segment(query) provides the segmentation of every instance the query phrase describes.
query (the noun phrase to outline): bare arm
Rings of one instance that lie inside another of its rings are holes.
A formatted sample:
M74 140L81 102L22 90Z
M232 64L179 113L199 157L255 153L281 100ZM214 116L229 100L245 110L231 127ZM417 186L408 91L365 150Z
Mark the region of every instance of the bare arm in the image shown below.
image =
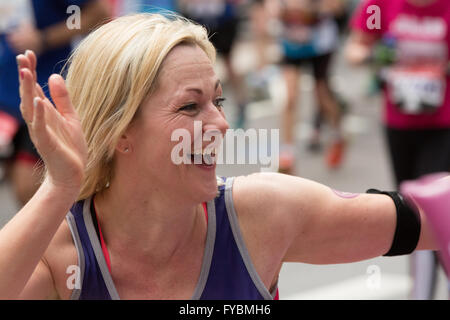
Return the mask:
M29 52L25 55L18 56L19 67L21 76L21 110L32 140L41 155L48 173L40 188L32 198L0 232L0 249L2 253L0 257L0 297L9 299L21 297L46 298L54 293L53 283L50 271L43 258L44 253L69 209L78 196L79 189L83 178L87 152L85 143L78 117L71 104L62 78L58 76L52 76L49 81L50 92L55 103L56 109L44 96L40 87L36 82L36 58L33 52ZM37 295L36 292L41 292L42 296ZM29 279L33 279L28 286ZM23 291L26 286L27 293Z
M53 294L55 290L50 271L42 259L46 249L68 211L76 198L76 194L70 191L53 186L46 180L32 198L0 232L0 249L2 253L0 257L0 298L5 299L19 298L21 293L27 296L22 291L33 273L36 272L36 284L40 284L38 289L33 286L29 290L39 291L42 296L33 296L38 299L46 298Z
M68 45L75 36L86 34L92 29L106 21L109 16L108 8L104 1L97 0L89 3L81 9L80 16L80 24L79 28L69 28L67 24L66 20L48 27L40 31L30 24L23 25L8 36L8 41L17 53L21 53L28 49L33 51L38 54L44 51L49 50ZM66 16L70 19L70 14Z
M353 262L373 258L386 254L392 246L397 220L396 208L392 199L387 195L357 194L353 197L341 196L328 187L308 181L301 183L299 180L298 184L304 184L303 188L311 188L312 192L307 194L313 199L310 210L300 213L292 208L286 208L288 216L296 217L301 227L301 232L292 231L293 240L289 247L285 256L285 261L302 261L319 264L329 264ZM435 249L436 246L432 238L424 215L421 214L422 227L418 245L416 249Z
M373 45L375 44L378 39L375 35L370 34L360 31L353 31L351 34L348 42L345 49L345 55L348 61L352 64L356 65L361 64L365 62L370 58L372 50Z
M276 229L277 239L276 250L283 253L281 258L283 262L300 262L318 264L329 264L353 262L376 257L387 253L391 246L396 226L396 208L391 198L384 195L360 194L350 198L337 195L331 188L309 180L291 176L269 173L251 175L241 179L234 193L237 203L237 210L251 212L242 218L254 221L257 215L262 226L258 227L260 232L269 229ZM429 249L436 248L425 219L422 214L422 231L417 249ZM243 222L247 224L252 222Z
M103 23L109 18L109 12L105 1L96 0L91 2L81 9L80 28L69 29L67 26L66 21L49 27L41 32L45 33L48 48L55 48L66 45L76 36L88 33L90 30Z

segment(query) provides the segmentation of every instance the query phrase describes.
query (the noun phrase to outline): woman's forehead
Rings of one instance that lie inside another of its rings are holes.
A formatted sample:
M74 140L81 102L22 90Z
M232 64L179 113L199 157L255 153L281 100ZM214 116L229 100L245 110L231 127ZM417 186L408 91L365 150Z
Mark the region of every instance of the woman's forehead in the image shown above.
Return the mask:
M179 45L172 50L167 56L161 67L160 82L165 83L180 84L185 82L198 81L202 82L206 80L211 81L214 85L217 81L213 66L209 58L203 50L197 46L189 45Z
M204 51L196 45L178 45L170 51L168 55L165 58L162 64L162 71L170 71L177 72L181 68L185 68L191 66L201 66L204 68L212 67L211 61Z

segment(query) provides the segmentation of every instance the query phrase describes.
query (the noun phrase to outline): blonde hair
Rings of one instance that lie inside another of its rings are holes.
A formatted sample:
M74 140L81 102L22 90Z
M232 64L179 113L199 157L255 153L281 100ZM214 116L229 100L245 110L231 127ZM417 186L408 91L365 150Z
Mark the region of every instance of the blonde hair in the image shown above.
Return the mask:
M81 119L81 125L88 145L88 161L83 182L78 199L84 199L106 188L113 174L113 161L114 151L118 140L128 127L142 102L155 88L159 70L164 59L173 48L180 44L194 44L200 46L214 64L216 53L209 39L205 28L177 15L165 16L158 14L136 14L118 18L102 26L85 38L69 58L66 83L72 102Z

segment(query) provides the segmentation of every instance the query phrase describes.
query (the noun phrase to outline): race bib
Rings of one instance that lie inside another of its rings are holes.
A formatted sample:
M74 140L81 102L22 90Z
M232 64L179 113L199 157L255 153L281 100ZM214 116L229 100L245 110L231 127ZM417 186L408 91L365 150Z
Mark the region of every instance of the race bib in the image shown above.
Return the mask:
M402 113L414 115L435 113L443 104L446 90L446 79L442 67L430 66L423 66L419 67L394 67L386 70L383 77L386 81L389 99Z

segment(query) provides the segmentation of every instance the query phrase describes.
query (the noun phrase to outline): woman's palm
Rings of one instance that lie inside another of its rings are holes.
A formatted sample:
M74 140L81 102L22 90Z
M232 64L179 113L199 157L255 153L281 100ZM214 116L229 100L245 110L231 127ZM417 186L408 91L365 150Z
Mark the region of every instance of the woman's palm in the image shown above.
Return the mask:
M23 117L27 124L31 138L45 164L48 173L48 177L52 183L58 186L71 189L80 188L84 175L87 156L87 145L81 127L80 120L71 103L63 78L58 75L52 75L49 79L49 86L51 95L56 107L46 98L36 80L36 58L33 52L28 51L26 55L20 55L18 58L19 70L21 78L21 109Z

